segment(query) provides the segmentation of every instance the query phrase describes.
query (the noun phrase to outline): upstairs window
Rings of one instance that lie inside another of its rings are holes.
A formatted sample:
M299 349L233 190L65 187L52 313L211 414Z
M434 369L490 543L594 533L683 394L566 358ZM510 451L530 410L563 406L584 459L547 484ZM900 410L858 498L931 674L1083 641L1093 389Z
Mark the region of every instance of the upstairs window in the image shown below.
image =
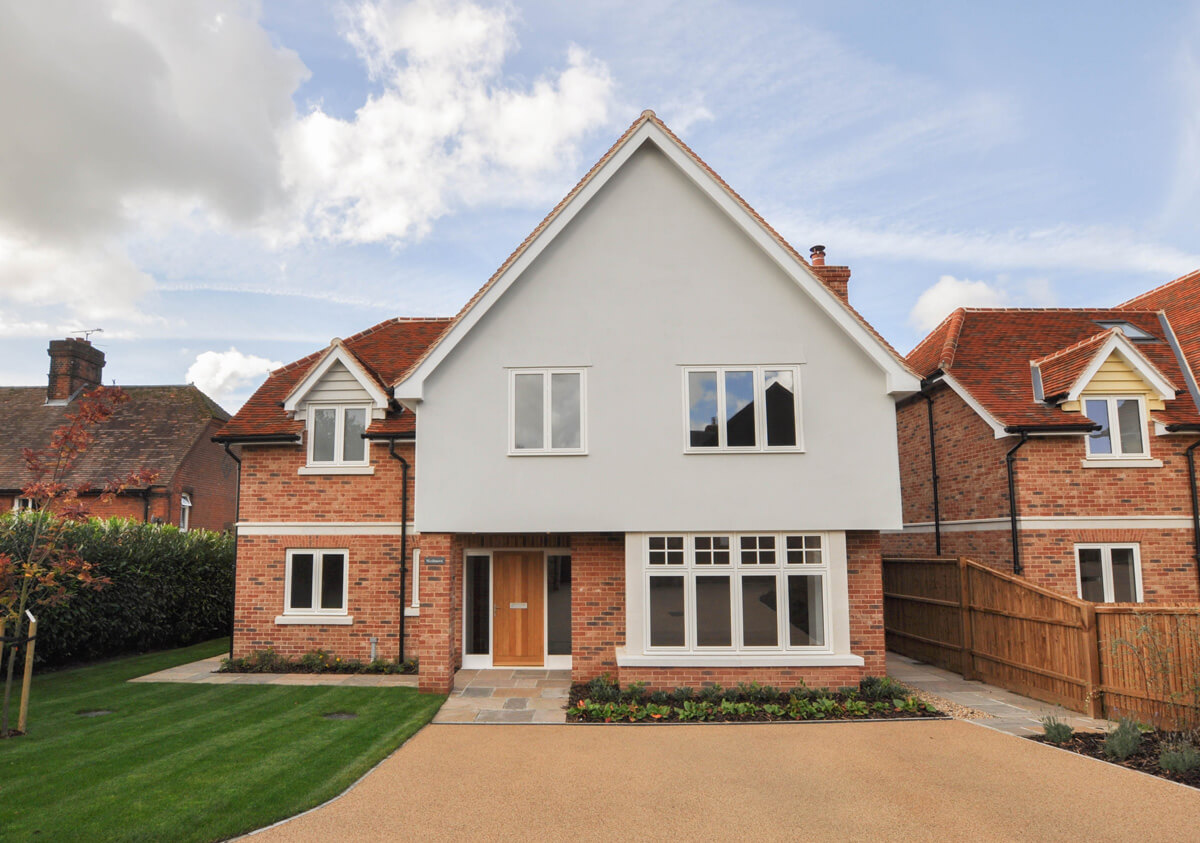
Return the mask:
M1138 397L1102 397L1084 399L1085 413L1090 420L1101 427L1087 436L1087 452L1089 457L1147 457L1145 410L1143 400Z
M34 502L32 498L26 497L14 497L12 508L13 512L18 512L32 511L34 508Z
M362 436L366 429L369 417L369 409L365 406L321 405L309 405L308 410L308 461L310 465L336 466L341 465L366 465L368 461L366 442Z
M565 455L586 453L586 384L585 369L515 369L510 371L510 422L509 453L515 455Z
M798 366L748 366L744 367L698 367L684 369L684 384L687 419L685 450L690 452L800 450L802 446L800 426L799 371Z

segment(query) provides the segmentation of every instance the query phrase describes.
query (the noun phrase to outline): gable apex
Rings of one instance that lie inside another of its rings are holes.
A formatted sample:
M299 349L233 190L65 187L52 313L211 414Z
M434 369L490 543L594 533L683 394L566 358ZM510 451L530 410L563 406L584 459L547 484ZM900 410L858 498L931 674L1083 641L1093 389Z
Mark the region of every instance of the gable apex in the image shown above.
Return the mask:
M441 339L429 348L393 386L395 398L411 405L422 400L423 380L430 374L541 253L642 146L650 142L676 166L744 233L834 321L886 374L888 392L905 394L917 391L920 381L901 356L847 303L831 290L801 256L651 111L644 111L586 175L528 236L457 315Z
M319 383L326 374L337 365L343 366L370 397L374 410L385 410L389 403L389 397L375 377L371 375L353 353L348 350L341 339L335 337L326 351L312 366L306 375L296 384L283 401L284 410L289 413L295 413L306 398Z

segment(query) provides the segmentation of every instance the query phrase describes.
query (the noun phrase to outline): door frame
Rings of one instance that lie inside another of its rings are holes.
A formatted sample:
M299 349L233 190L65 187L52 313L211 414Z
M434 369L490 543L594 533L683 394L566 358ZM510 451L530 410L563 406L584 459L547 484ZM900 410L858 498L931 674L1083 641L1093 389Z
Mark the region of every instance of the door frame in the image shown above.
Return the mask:
M460 630L463 642L462 669L490 669L497 667L493 663L495 620L494 605L494 554L508 552L541 553L543 561L542 570L543 606L543 666L500 666L496 669L569 670L572 666L572 655L551 655L547 652L549 645L548 619L549 599L547 577L549 556L565 556L574 558L570 548L542 548L494 547L463 550L462 566L461 612L462 618ZM466 609L467 591L466 574L467 570L466 559L473 556L486 556L488 560L488 605L493 611L489 616L488 639L488 654L469 654L465 653L467 614ZM572 579L575 572L572 565Z

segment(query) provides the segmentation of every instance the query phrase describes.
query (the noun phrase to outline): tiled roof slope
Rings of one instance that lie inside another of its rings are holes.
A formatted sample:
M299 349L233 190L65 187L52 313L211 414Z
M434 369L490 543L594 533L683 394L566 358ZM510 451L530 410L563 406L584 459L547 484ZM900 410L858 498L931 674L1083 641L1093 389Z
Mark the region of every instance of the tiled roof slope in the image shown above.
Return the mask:
M343 347L354 356L385 391L411 366L413 361L439 338L451 322L445 318L394 318L374 326L342 341ZM234 439L250 436L295 436L301 433L304 423L289 418L281 404L293 388L324 355L323 349L274 371L221 432L220 439ZM406 435L416 431L412 413L391 411L385 419L372 421L368 433Z
M225 422L230 416L194 385L173 386L122 386L131 399L118 407L111 418L97 428L95 441L76 463L68 480L71 484L89 483L96 487L144 468L158 474L155 485L168 483L212 420ZM20 489L32 480L24 463L23 448L40 450L48 446L54 430L62 425L74 405L46 406L46 387L0 387L0 489Z
M1043 395L1052 398L1067 393L1100 349L1114 333L1119 334L1120 328L1114 328L1098 333L1073 345L1032 362L1039 370L1042 380Z
M1096 342L1093 353L1107 335L1099 321L1125 321L1153 336L1155 340L1134 342L1135 347L1171 382L1181 389L1186 382L1179 362L1164 336L1158 313L1152 310L1012 309L957 309L907 356L910 364L925 378L940 370L950 375L1003 426L1030 426L1067 427L1080 424L1082 417L1039 402L1034 399L1031 363L1063 352L1064 362L1050 368L1056 379L1078 363L1072 345ZM1200 414L1186 390L1167 403L1166 411L1154 411L1153 417L1165 424L1200 422ZM1045 388L1045 395L1054 395L1053 389Z
M685 143L650 109L640 115L580 180L517 247L485 283L452 319L446 333L471 310L487 292L520 257L565 208L587 185L643 124L650 122L668 136L740 206L783 248L802 265L811 268L809 262L769 224L701 158ZM859 323L905 368L909 367L908 362L861 314L835 291L838 302ZM404 380L434 350L435 342L408 367L394 383ZM820 273L813 274L819 282L828 286Z
M1123 303L1120 308L1161 310L1165 312L1194 375L1200 374L1200 270L1196 270Z

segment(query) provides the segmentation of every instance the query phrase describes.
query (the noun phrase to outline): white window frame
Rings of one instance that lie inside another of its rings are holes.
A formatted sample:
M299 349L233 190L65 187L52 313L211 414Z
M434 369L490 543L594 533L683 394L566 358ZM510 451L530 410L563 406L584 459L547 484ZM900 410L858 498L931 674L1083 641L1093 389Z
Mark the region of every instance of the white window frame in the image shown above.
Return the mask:
M179 528L181 532L187 532L190 527L190 513L193 505L190 493L183 492L180 496L180 517Z
M311 468L340 467L365 467L370 465L370 441L364 440L363 459L351 461L344 460L344 435L346 410L361 409L365 413L367 429L371 425L372 418L370 405L355 403L309 403L305 407L307 443L307 466ZM333 409L337 411L335 428L334 451L334 460L318 461L314 459L314 450L315 440L314 431L316 411L323 409Z
M13 498L12 512L17 513L31 511L34 509L34 499L27 497L19 496Z
M684 452L690 454L724 453L804 453L803 426L801 412L801 368L800 364L756 365L691 365L682 367L683 434ZM727 445L725 373L740 371L753 371L756 414L755 426L756 442L755 446L731 446ZM768 446L767 441L767 423L765 393L765 371L789 371L793 374L794 392L794 413L796 432L796 445ZM714 447L696 447L691 444L691 429L689 383L689 375L695 373L715 373L717 382L717 405L718 445Z
M308 619L316 618L324 622L326 618L348 617L348 595L350 556L347 548L293 548L286 551L285 560L285 579L283 601L283 618L294 617ZM323 609L319 607L324 555L341 555L343 559L343 574L342 605L341 609ZM314 560L312 607L292 608L290 604L293 569L293 559L294 555L312 555Z
M555 367L525 368L508 368L508 456L569 456L586 455L588 451L587 398L587 367ZM553 448L551 382L554 374L577 374L580 379L580 446L576 448ZM515 387L517 375L541 375L543 379L543 448L517 448L515 440L516 432L516 414Z
M1085 394L1080 396L1082 414L1087 418L1087 401L1107 401L1109 428L1109 437L1112 444L1112 454L1093 453L1091 445L1093 440L1091 434L1085 434L1087 458L1097 460L1111 460L1148 459L1150 457L1149 442L1148 417L1145 397L1140 395L1093 395ZM1117 414L1116 402L1132 400L1137 402L1143 449L1139 452L1124 452L1121 437L1120 423Z
M828 534L815 531L705 531L693 533L656 533L643 535L641 568L642 632L642 652L649 654L711 655L830 654L835 653L831 585L831 548ZM696 576L730 576L731 646L701 646L697 644L696 613ZM746 576L773 576L776 582L777 622L776 646L743 645L742 578ZM657 576L681 576L684 581L684 646L651 646L650 577ZM789 576L820 576L824 645L791 645L790 640L788 581ZM775 562L768 564L742 564L740 557L740 539L745 536L772 536L775 540ZM820 536L822 562L790 564L786 561L786 541L788 536ZM731 560L728 565L696 564L696 537L729 537ZM684 537L684 564L650 564L650 540L655 537Z
M1115 603L1111 554L1113 549L1133 549L1135 589L1135 602L1144 602L1140 545L1135 542L1114 542L1112 543L1079 543L1074 545L1074 553L1077 593L1079 599L1084 600L1082 588L1080 551L1086 549L1095 549L1101 551L1102 580L1104 593L1104 603Z

